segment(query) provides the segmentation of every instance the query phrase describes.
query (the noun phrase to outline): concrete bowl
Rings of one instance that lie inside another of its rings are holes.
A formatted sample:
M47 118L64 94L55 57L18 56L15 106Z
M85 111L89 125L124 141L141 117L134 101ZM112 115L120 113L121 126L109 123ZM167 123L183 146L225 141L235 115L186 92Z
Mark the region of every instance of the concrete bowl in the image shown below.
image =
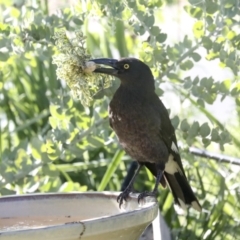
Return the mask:
M118 192L89 192L85 193L68 193L38 194L0 197L0 239L3 240L86 240L133 240L138 239L143 231L155 218L158 212L158 205L155 198L146 197L139 205L137 199L138 194L132 194L127 202L122 205L121 210L116 200Z

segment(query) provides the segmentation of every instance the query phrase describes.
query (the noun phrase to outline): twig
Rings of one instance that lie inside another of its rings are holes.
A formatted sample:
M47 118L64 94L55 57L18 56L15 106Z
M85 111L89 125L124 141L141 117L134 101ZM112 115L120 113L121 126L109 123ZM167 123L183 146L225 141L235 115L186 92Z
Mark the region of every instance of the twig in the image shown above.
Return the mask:
M31 119L26 121L25 124L22 125L15 128L11 133L20 131L24 129L37 122L46 117L50 114L49 110L43 110L40 114Z
M205 150L199 149L194 147L190 147L189 150L190 153L194 155L206 158L215 160L220 162L229 163L240 166L240 159L225 155L213 153Z

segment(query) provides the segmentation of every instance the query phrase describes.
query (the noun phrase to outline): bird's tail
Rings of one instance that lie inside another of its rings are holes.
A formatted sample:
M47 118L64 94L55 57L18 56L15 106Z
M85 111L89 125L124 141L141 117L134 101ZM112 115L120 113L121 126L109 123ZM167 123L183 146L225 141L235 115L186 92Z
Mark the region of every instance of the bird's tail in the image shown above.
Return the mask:
M175 172L174 174L169 174L171 173L164 172L165 181L166 181L174 197L175 203L185 210L188 206L192 206L197 211L201 212L201 206L198 201L189 184L185 176L185 175L180 174L179 172Z
M170 173L164 171L164 176L160 181L161 185L165 188L167 184L174 196L175 204L179 205L182 209L186 209L188 206L192 206L197 211L201 212L201 206L198 201L190 186L186 177L182 166L180 160L179 156L176 155L175 157L178 161L179 162L173 161L175 162L172 162L173 158L170 158L170 169L170 171L172 167L173 171ZM145 162L145 166L150 170L152 174L156 177L157 173L157 168L155 163ZM179 171L174 171L175 169L179 169ZM173 157L172 154L171 157Z

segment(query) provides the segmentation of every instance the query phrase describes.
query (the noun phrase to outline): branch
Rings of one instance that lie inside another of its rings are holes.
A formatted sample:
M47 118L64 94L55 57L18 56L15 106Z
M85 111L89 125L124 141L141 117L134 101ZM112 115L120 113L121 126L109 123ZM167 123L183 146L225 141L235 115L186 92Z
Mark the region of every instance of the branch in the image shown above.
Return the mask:
M238 158L236 158L225 155L220 154L212 153L208 151L200 149L194 147L190 147L189 150L190 153L196 156L200 156L201 157L210 159L215 160L219 162L229 163L240 166L240 159Z
M50 114L49 110L43 110L41 113L31 119L26 121L25 124L22 125L15 128L11 133L20 131L27 128L33 124L41 120L46 117Z

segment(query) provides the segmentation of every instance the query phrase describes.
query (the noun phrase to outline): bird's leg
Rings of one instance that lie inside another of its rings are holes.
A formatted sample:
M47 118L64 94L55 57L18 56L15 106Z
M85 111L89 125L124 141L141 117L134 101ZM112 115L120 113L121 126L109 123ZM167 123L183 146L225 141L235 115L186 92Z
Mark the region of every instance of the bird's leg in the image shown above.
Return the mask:
M157 192L159 184L160 181L163 175L163 170L160 170L163 168L158 168L157 173L156 180L154 188L152 192L144 192L140 194L139 193L138 200L138 204L144 197L151 196L156 197Z
M138 163L138 166L133 177L132 178L130 182L123 192L117 197L117 202L119 203L119 207L120 209L124 199L126 201L129 195L129 194L132 190L133 184L135 180L135 179L143 165L144 164Z

